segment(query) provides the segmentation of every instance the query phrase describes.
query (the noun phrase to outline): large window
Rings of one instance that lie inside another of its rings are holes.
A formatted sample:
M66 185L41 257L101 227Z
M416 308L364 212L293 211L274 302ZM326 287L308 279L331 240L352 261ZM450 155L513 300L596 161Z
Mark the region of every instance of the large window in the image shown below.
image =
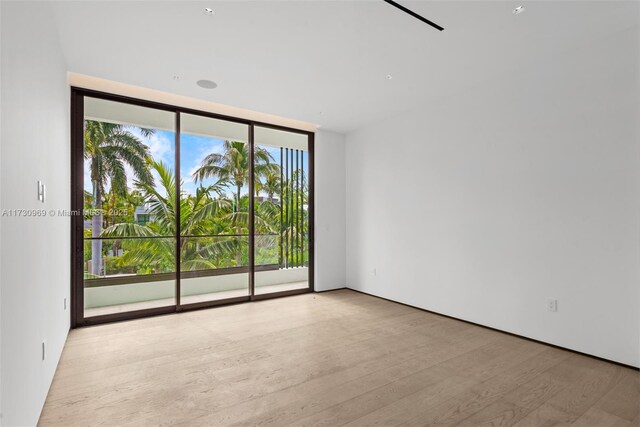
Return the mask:
M73 211L79 214L72 216L73 322L75 326L305 292L313 289L313 133L193 111L74 88L72 100L72 189Z

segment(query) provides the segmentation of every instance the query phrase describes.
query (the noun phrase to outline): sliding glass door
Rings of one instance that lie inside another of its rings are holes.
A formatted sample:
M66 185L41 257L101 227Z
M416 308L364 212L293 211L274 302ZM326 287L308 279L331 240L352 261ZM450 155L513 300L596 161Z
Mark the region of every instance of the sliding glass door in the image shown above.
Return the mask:
M255 294L259 295L285 292L309 287L309 182L309 143L307 135L257 126L254 131L254 176Z
M76 326L306 292L313 290L313 133L258 123L74 88L72 99L72 239L72 324Z
M180 130L181 210L180 226L181 254L180 304L185 305L250 296L249 282L248 193L249 181L249 125L190 114L181 114Z
M83 256L82 260L84 304L84 317L93 317L175 305L176 242L174 217L176 208L175 199L174 159L175 149L175 113L85 96L83 124L83 186L75 189L82 192Z

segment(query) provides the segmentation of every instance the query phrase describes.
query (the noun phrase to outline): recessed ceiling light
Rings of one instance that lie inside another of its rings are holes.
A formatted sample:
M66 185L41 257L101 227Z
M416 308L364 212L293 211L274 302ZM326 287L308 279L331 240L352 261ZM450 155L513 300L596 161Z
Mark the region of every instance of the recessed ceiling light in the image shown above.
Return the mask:
M203 80L199 80L195 83L199 86L206 89L213 89L217 87L218 86L215 82L210 80L202 79Z
M210 8L205 8L203 11L204 14L211 16L215 14L214 10Z
M525 11L525 7L521 5L521 6L516 7L513 11L513 14L516 15L521 13Z
M389 74L384 77L388 80L390 80L394 77L393 76Z

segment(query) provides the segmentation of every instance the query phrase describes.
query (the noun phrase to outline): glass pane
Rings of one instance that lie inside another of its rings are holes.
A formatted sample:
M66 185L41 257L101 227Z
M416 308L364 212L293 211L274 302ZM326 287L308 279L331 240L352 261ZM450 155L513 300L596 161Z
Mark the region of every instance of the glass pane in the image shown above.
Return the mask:
M171 305L175 305L175 238L128 238L85 240L84 250L85 292L84 296L85 310L85 317L124 312ZM103 274L97 277L91 273L93 245L99 241L104 252L102 268Z
M85 97L84 146L84 288L85 317L165 306L175 305L175 240L174 236L175 188L174 165L175 148L174 113L94 98Z
M299 289L309 288L308 251L308 158L308 135L263 128L255 127L255 169L254 180L255 193L254 197L255 215L254 225L255 237L255 291L256 295Z
M180 152L181 186L181 304L185 304L249 296L248 233L248 182L249 170L248 125L188 114L181 114Z
M181 304L185 304L241 297L249 295L249 268L247 264L248 244L248 236L244 235L239 239L235 236L216 235L182 238L181 251L182 255L181 274ZM237 266L235 254L240 254L241 262Z

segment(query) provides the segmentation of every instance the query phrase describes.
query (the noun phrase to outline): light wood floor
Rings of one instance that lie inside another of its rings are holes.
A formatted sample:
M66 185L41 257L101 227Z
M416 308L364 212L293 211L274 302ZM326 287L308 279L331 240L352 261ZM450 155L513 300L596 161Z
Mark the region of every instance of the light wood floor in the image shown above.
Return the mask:
M40 420L41 426L250 425L288 425L367 426L371 425L506 426L640 426L640 385L637 371L350 291L340 291L305 295L73 330L70 334Z

